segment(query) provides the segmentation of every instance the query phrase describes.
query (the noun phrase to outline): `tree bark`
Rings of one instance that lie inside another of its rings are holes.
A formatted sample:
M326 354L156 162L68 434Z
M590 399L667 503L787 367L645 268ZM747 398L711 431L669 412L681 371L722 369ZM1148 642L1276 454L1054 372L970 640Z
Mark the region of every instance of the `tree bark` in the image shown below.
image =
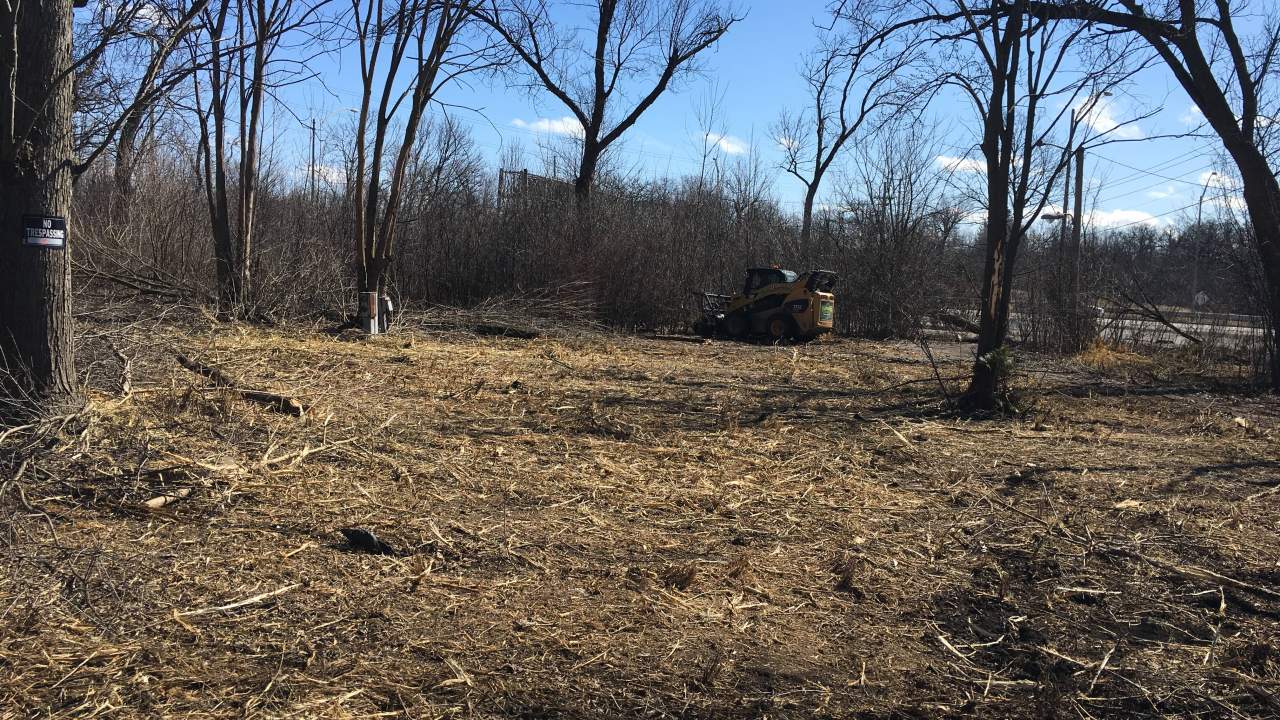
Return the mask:
M237 291L241 314L248 310L247 304L253 296L252 275L252 264L256 215L257 188L263 99L265 88L265 67L267 60L267 45L269 37L273 31L264 0L256 0L256 21L251 23L254 34L254 51L250 84L247 95L241 98L242 116L242 146L239 219L239 239L236 260ZM247 128L245 124L244 109L246 104L248 113Z
M1083 350L1088 334L1082 309L1080 265L1083 228L1084 146L1075 147L1074 155L1075 165L1075 181L1073 217L1071 231L1069 301L1069 339L1067 349L1071 351Z
M138 152L137 141L141 128L143 118L141 112L132 112L121 125L116 143L116 159L113 174L114 186L112 196L112 220L120 227L127 228L131 218L131 211L136 189L135 178Z
M1270 370L1270 385L1273 391L1280 392L1280 350L1277 346L1277 325L1280 321L1280 184L1272 173L1266 159L1256 147L1251 144L1233 149L1228 147L1240 171L1244 196L1262 266L1267 294L1266 299L1270 316L1267 331L1271 339Z
M580 211L585 210L589 204L591 192L595 177L601 150L598 144L591 139L587 139L584 144L578 175L575 181L574 189Z
M808 249L812 234L812 225L813 209L821 178L821 174L815 174L814 180L807 185L802 208L802 223L800 237L800 246L802 251Z
M63 75L71 64L72 4L64 0L29 0L15 6L17 16L0 6L0 29L6 47L0 50L0 73L7 81L0 90L0 182L4 197L0 204L0 269L5 274L0 286L0 370L8 379L0 378L0 414L55 414L77 409L83 404L74 363L70 284L70 242L61 248L23 245L23 215L69 216L72 194L72 85Z
M200 146L204 161L204 186L214 244L218 316L224 320L234 316L240 304L239 276L237 272L231 226L227 187L226 158L226 126L227 94L224 88L225 81L232 75L230 60L223 57L222 37L231 2L223 2L212 20L211 43L212 61L208 69L210 84L208 113L199 106L201 94L196 90L197 114L200 126Z
M984 277L976 355L971 382L965 394L965 403L974 410L989 410L994 408L1001 367L995 360L993 354L1004 346L1007 333L1009 301L1004 280L1008 263L1006 255L1009 232L1006 212L993 221L990 217L987 224L987 249L984 267ZM1007 179L1004 184L1007 203Z

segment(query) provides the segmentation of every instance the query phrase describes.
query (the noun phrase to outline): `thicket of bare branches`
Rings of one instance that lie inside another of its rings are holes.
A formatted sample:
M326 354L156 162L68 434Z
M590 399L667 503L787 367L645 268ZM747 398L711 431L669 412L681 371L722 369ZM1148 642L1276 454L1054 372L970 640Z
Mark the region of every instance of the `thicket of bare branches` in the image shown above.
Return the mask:
M966 333L963 324L938 323L938 316L976 320L983 262L982 235L971 217L978 203L966 196L953 168L938 161L941 148L931 129L908 124L888 126L875 142L859 143L850 166L833 181L834 201L816 210L810 243L800 243L800 217L772 193L773 170L755 156L708 164L701 175L644 181L610 173L601 178L593 204L597 253L583 254L565 224L577 207L572 184L533 173L503 172L485 161L463 123L432 118L423 129L405 174L396 254L388 268L388 288L397 307L470 306L495 297L555 291L571 284L593 309L591 320L626 329L682 330L697 314L697 289L738 289L745 266L771 264L838 271L839 330L872 337L911 337L929 325ZM202 188L190 175L197 141L173 129L141 157L135 208L125 225L105 201L115 189L109 167L89 173L79 183L77 216L86 251L77 256L77 278L82 287L124 289L178 302L211 302L216 295L214 263ZM1124 313L1140 313L1139 298L1174 316L1190 302L1193 264L1198 263L1199 287L1210 299L1199 313L1257 315L1266 309L1246 226L1215 211L1211 220L1158 230L1141 224L1117 230L1086 227L1082 252L1082 293L1090 305L1106 308L1099 332ZM354 249L342 229L350 222L355 186L336 176L321 182L313 199L306 174L285 164L269 163L261 181L258 238L251 263L260 288L255 312L266 320L323 316L334 323L348 318L355 304ZM1029 230L1012 288L1013 342L1058 348L1058 307L1050 294L1063 253L1057 228L1042 222ZM1252 366L1259 361L1245 352L1240 363Z
M1081 340L1064 321L1086 307L1166 326L1190 300L1185 271L1204 272L1202 285L1219 313L1266 315L1268 290L1249 226L1216 218L1175 230L1081 228L1081 240L1068 245L1066 227L1041 223L1074 162L1061 145L1094 148L1108 141L1073 122L1081 105L1123 85L1144 59L1129 40L1098 42L1070 21L1024 14L993 51L981 33L1010 19L994 4L978 15L926 12L926 6L840 5L803 73L813 92L811 109L785 115L771 131L783 149L785 164L776 168L755 149L742 156L721 155L712 139L724 136L714 97L699 114L704 158L697 174L641 179L619 162L613 145L653 100L698 68L696 55L719 40L737 20L732 6L715 3L612 3L601 6L593 56L604 58L603 77L575 71L574 43L545 5L430 1L336 6L321 0L274 0L250 5L202 1L100 15L81 33L78 144L115 161L89 167L76 188L79 286L123 288L172 301L210 303L262 321L312 315L348 320L360 289L390 294L398 307L471 305L498 296L549 292L570 285L589 298L597 319L621 328L681 329L697 314L696 290L734 290L747 266L767 264L837 270L840 330L876 337L911 337L928 326L967 330L985 323L1015 341L1047 348L1078 348ZM503 70L565 102L585 133L542 148L546 167L528 173L529 161L510 151L497 168L485 159L465 126L433 100L439 87L461 73ZM364 48L363 113L330 124L310 165L300 168L279 147L281 112L273 93L307 76L297 48L318 49L327 41ZM941 133L915 124L932 96L946 91L975 101L974 150L959 162L944 161ZM780 201L775 188L791 175L808 190L798 207ZM582 208L584 178L594 197L589 223L565 223ZM653 85L620 86L647 69L658 73ZM981 225L990 208L1003 206L1007 222ZM1067 61L1095 71L1057 76ZM1088 338L1118 325L1089 322ZM987 171L970 171L979 154Z

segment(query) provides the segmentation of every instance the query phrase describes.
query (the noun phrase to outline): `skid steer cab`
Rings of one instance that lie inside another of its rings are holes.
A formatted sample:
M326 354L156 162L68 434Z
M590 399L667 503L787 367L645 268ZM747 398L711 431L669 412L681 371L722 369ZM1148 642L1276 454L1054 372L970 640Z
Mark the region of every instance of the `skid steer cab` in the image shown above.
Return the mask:
M702 292L702 316L694 328L704 336L722 336L736 339L763 338L773 341L806 340L831 331L834 326L835 299L831 291L837 278L835 272L820 270L799 273L775 267L748 269L741 293L731 295Z

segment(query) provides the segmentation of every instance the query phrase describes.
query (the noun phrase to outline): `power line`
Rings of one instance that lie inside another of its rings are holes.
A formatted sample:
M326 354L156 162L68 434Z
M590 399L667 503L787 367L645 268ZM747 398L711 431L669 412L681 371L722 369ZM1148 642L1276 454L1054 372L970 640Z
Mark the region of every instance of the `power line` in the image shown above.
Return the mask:
M1131 170L1138 170L1139 173L1145 173L1149 176L1164 179L1170 182L1178 182L1190 184L1200 188L1202 183L1190 181L1182 178L1174 178L1167 176L1163 176L1159 173L1154 173L1149 170L1145 170L1138 168L1134 168L1133 165L1127 165L1119 160L1113 160L1107 159L1108 163L1114 163L1122 168L1128 168Z
M1164 180L1154 184L1142 187L1103 199L1098 201L1100 204L1105 203L1110 203L1129 196L1165 185L1165 181ZM1190 172L1201 172L1212 168L1212 164L1202 166Z
M1113 226L1111 230L1116 230L1121 229L1135 225L1148 223L1152 220L1170 215L1196 207L1202 203L1198 201L1181 207L1143 219L1120 225ZM1221 194L1210 198L1212 200L1224 200L1229 197L1233 197L1233 193L1227 192Z
M1193 148L1146 169L1134 168L1100 154L1092 155L1096 159L1125 167L1137 171L1113 181L1116 185L1130 182L1140 177L1150 175L1158 171L1163 171L1194 159L1198 159L1208 155L1209 151L1203 148Z

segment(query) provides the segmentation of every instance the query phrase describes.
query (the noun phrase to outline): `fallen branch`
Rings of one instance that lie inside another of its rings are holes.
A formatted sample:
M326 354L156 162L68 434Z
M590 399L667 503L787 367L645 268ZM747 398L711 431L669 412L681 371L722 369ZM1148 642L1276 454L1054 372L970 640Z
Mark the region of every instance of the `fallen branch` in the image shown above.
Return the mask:
M188 617L218 612L227 611L254 604L263 600L283 594L297 588L301 584L295 583L242 600L225 605L175 613L175 617Z
M299 417L304 417L305 407L294 398L268 391L243 388L222 371L189 358L178 352L176 358L178 363L190 371L208 379L216 386L235 392L247 400L263 405L283 413Z
M108 345L114 355L120 363L119 384L119 394L123 397L127 398L132 392L132 360L127 356L117 347L109 341Z
M1129 314L1155 321L1190 342L1198 345L1203 343L1202 339L1188 333L1174 323L1160 310L1158 306L1147 294L1141 285L1131 273L1131 277L1141 297L1136 298L1121 289L1120 294L1125 303L1115 303L1121 305L1126 304L1130 306L1122 310L1121 316Z
M643 339L654 340L680 342L684 342L696 344L705 344L709 339L701 336L691 335L653 334L655 335L643 335L637 336Z
M1243 501L1244 503L1248 503L1258 499L1280 493L1280 484L1277 485L1268 489L1247 496Z
M979 324L954 311L939 310L931 315L932 319L941 324L957 329L976 334L980 332Z
M520 339L538 339L542 334L535 329L495 323L482 323L471 326L471 331L478 335L515 338Z
M145 508L152 510L158 510L185 498L189 497L193 492L192 488L182 488L171 492L154 497L142 503Z
M359 437L354 437L330 443L315 447L305 444L301 450L272 457L270 453L276 448L274 444L267 449L262 458L258 463L259 468L268 469L274 466L287 463L290 468L296 467L312 455L350 444L360 439Z

